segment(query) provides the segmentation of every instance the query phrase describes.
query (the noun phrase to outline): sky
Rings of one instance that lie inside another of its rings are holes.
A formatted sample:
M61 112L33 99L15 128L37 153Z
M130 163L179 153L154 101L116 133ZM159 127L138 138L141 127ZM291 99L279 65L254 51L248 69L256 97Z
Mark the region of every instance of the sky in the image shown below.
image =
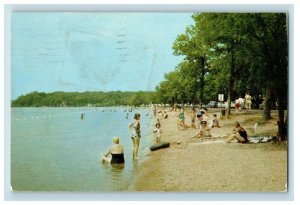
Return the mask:
M192 13L121 13L113 12L109 13L59 12L27 12L23 13L13 13L11 20L11 75L12 99L16 99L17 97L34 91L45 92L63 91L67 92L72 91L82 92L87 91L114 91L118 90L125 91L153 91L158 84L164 79L164 74L174 70L184 56L173 56L172 45L178 35L185 32L186 27L193 24Z

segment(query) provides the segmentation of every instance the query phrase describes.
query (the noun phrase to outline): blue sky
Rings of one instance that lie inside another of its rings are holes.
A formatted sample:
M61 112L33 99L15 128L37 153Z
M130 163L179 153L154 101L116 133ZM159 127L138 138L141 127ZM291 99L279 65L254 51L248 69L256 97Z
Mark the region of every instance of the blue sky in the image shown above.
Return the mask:
M34 91L46 92L61 91L111 91L115 90L128 91L136 91L140 90L147 91L154 90L156 85L164 79L164 74L173 70L183 57L173 55L172 44L175 40L177 35L183 33L188 25L193 24L192 13L66 13L62 12L34 13L13 13L12 18L12 48L12 66L11 70L12 76L12 100L21 95Z

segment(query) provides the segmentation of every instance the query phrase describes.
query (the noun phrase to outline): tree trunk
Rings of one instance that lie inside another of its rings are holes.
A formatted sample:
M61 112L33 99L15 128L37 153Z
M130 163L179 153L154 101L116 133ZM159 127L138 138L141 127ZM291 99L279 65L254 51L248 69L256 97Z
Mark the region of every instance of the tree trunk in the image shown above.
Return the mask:
M287 117L285 122L284 120L284 112L285 106L284 102L287 98L287 90L286 86L282 86L284 85L281 86L276 88L277 99L278 105L278 116L279 118L277 123L278 125L278 137L279 141L283 141L287 139Z
M288 139L288 112L286 118L284 125L285 129L285 136L286 138L284 139Z
M271 101L270 103L271 97L271 88L269 84L268 82L266 90L266 95L264 103L264 107L263 118L265 120L267 120L271 119L270 111L272 110L270 109Z
M279 141L283 141L286 140L287 134L287 118L285 122L284 119L284 102L283 95L278 94L278 112L279 116L278 125L278 135Z
M231 75L230 77L228 86L227 99L227 107L225 109L225 116L228 120L230 114L231 106L231 98L233 83L233 79Z
M200 60L200 80L199 84L200 88L200 98L199 100L200 104L200 108L202 108L203 98L204 83L205 67L205 60L206 59L202 58Z
M231 51L231 59L230 72L228 85L227 98L227 108L225 108L225 116L228 120L230 114L231 106L231 97L234 81L234 76L235 64L235 60L234 51Z

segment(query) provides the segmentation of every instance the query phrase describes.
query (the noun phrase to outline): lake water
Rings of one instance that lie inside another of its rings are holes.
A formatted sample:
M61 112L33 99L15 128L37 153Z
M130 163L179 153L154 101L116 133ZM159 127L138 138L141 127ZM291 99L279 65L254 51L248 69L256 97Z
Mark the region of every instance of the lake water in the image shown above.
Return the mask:
M138 109L128 112L123 108L117 108L12 108L11 123L11 183L13 190L40 191L127 191L138 171L141 162L146 159L149 152L149 146L152 142L153 138L152 130L153 122L149 109ZM124 167L115 167L108 164L101 163L99 160L102 152L106 152L112 144L112 136L120 136L120 143L124 146L125 152L125 160L126 162ZM141 115L141 127L142 135L139 153L139 158L136 162L132 160L132 145L128 126L133 120L133 114L138 111ZM80 119L81 113L85 113L84 120ZM128 113L128 119L125 118Z

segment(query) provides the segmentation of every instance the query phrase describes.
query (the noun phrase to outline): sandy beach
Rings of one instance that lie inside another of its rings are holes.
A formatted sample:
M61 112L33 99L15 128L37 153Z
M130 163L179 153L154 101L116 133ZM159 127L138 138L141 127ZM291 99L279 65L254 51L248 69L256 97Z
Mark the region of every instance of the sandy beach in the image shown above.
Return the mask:
M225 143L226 136L230 134L232 130L234 122L238 119L242 126L246 128L250 136L276 136L277 130L277 111L272 111L272 119L266 122L262 121L262 111L254 110L248 114L244 109L240 115L233 113L229 119L220 118L220 128L212 128L211 133L213 138L202 141L198 138L193 138L199 130L195 129L178 130L177 125L176 112L168 112L168 119L161 119L162 130L161 137L161 141L166 142L170 142L170 147L151 152L149 158L140 165L139 172L131 188L133 191L176 192L279 192L286 191L287 177L287 142L274 142L251 144L242 144L235 142L229 143ZM216 113L220 117L220 111L216 109L209 109L209 114ZM190 125L190 115L188 110L185 114L186 118L186 123ZM258 122L257 130L254 134L252 128L255 122Z

